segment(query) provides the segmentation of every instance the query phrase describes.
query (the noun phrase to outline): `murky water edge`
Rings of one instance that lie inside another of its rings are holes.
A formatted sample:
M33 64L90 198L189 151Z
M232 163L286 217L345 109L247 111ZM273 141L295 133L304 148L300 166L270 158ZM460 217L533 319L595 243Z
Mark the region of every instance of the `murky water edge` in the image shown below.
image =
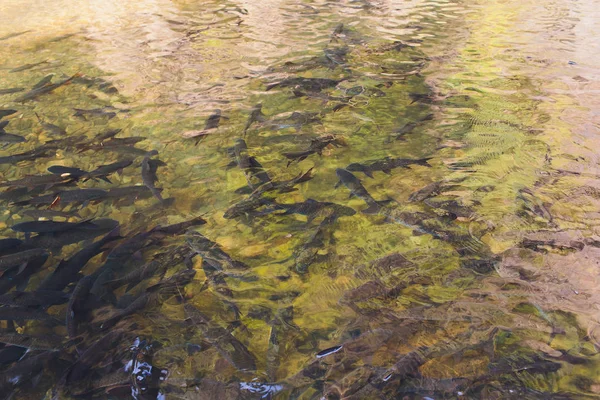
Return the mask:
M16 111L5 117L9 143L0 152L2 185L1 236L26 240L0 249L0 256L36 249L30 260L8 265L0 279L2 328L0 356L4 377L0 384L8 398L367 398L594 398L600 390L597 374L598 316L597 158L598 12L590 2L414 1L284 2L97 2L41 4L30 0L1 3L0 12L12 16L0 30L0 109ZM88 224L29 235L21 223L54 213L53 220ZM59 274L78 251L92 247L98 246L68 279ZM59 172L51 184L16 181L34 175L49 175L48 168ZM89 172L112 163L123 163L106 174ZM82 176L58 166L80 168Z

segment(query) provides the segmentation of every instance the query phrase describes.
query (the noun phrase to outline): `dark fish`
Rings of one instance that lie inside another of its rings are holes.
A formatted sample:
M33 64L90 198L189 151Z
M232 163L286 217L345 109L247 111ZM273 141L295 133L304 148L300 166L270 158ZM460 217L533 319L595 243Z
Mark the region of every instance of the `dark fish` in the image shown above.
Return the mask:
M192 227L206 224L206 220L201 217L195 217L193 219L179 223L174 224L165 226L158 226L152 229L152 233L160 235L178 235L186 231Z
M49 321L54 322L58 321L56 318L42 311L21 307L0 307L0 320L26 321L31 320Z
M160 202L164 202L159 190L158 191L154 184L158 179L156 173L158 165L162 165L156 160L149 159L159 153L155 150L154 150L147 153L142 162L141 169L142 179L144 184Z
M60 262L53 272L42 281L37 290L50 291L56 291L64 289L69 284L78 280L78 274L85 266L89 260L107 249L103 247L110 242L121 238L118 234L118 227L115 230L107 234L105 237L90 245L85 247L68 259Z
M35 197L31 199L13 203L16 205L47 205L56 204L57 200L61 204L76 203L80 203L84 204L107 197L108 193L107 191L100 189L75 189L71 190L57 192L53 194Z
M282 215L298 214L307 216L309 222L321 214L325 209L331 209L336 218L342 216L352 216L357 212L349 207L329 202L320 202L312 199L308 199L304 202L300 203L286 204L278 203L276 208L284 209L285 211Z
M34 258L27 263L24 270L15 267L4 272L0 280L0 294L4 294L14 287L17 287L18 290L24 290L31 276L39 271L43 266L48 258L48 253L39 257Z
M6 40L11 38L15 37L31 32L31 30L27 30L27 31L18 32L5 35L5 36L0 37L0 41Z
M216 129L219 126L221 118L222 118L221 111L220 109L215 109L214 113L209 116L206 121L204 128L204 130Z
M51 82L55 74L53 73L52 73L45 76L37 83L32 87L32 89L36 89L42 87ZM37 117L37 112L36 115Z
M251 111L243 131L244 135L245 136L248 130L252 124L256 122L261 123L265 121L265 117L263 113L262 112L262 103L259 103L253 107Z
M446 182L444 181L438 181L434 182L411 194L408 199L411 202L415 202L422 201L430 197L437 196L443 189L443 187Z
M254 193L250 195L250 196L235 204L226 210L224 214L224 218L229 219L235 218L244 215L248 215L254 212L259 208L265 206L273 205L274 203L272 200L266 199L261 196L261 193Z
M124 334L124 330L113 330L102 337L91 345L84 351L83 351L78 359L67 371L61 380L61 384L69 384L83 379L86 375L94 366L98 362L105 358L108 351L113 349L120 341Z
M300 89L305 91L314 92L319 92L324 89L337 86L341 82L348 78L338 80L321 78L297 78L288 78L278 82L267 85L266 90L268 91L276 87L288 87L296 89Z
M350 190L350 197L355 196L366 202L369 207L363 211L363 213L372 214L379 212L382 206L390 202L390 200L382 201L376 201L369 193L358 178L357 178L350 172L339 167L336 171L339 181L335 186L336 188L343 184L345 186Z
M110 199L117 199L126 197L135 199L142 198L147 198L153 195L151 191L147 186L142 185L138 185L134 186L130 186L114 188L109 189L106 194L105 198ZM158 191L163 190L157 188Z
M108 178L109 175L116 172L120 174L122 170L133 163L133 159L124 160L109 164L100 166L94 170L86 174L85 177L84 182L89 179L100 179L105 181L108 183L112 183Z
M55 155L56 153L55 149L43 146L21 153L0 157L0 164L15 164L22 161L33 160L44 157L49 157Z
M109 119L116 117L117 113L114 111L121 111L113 107L102 107L104 108L88 109L84 109L74 108L75 112L74 116L87 120L87 117L105 117Z
M313 154L317 154L322 155L322 152L327 146L332 145L336 147L340 147L345 145L344 139L339 136L332 134L326 134L318 137L314 139L312 139L308 149L300 151L282 153L285 157L289 159L288 166L294 161L300 162L305 159L309 156Z
M210 344L214 346L221 355L234 366L238 369L244 371L252 371L256 370L256 357L249 351L245 345L238 340L225 329L215 324L206 316L195 307L186 303L184 309L187 317L202 333L204 337Z
M13 333L0 333L0 343L26 348L31 351L40 350L58 350L62 344L62 337L53 335L35 336Z
M14 232L19 232L32 233L30 232L42 233L61 232L76 228L83 229L96 229L98 228L93 221L85 220L87 221L73 222L45 221L35 221L21 222L10 227Z
M18 135L6 133L6 132L0 130L0 143L21 143L26 141L27 140L23 137Z
M36 187L41 187L45 190L49 189L54 186L59 185L66 184L71 182L77 178L69 175L64 176L53 174L47 175L32 175L16 180L4 182L0 184L1 187L9 187L13 188L24 187L30 189L30 190Z
M183 263L189 262L196 253L187 246L179 246L173 249L155 256L153 260L135 269L126 275L118 279L106 283L113 290L128 284L126 291L128 291L141 282L156 275L163 275L168 269Z
M283 181L270 181L265 183L256 189L254 193L259 194L264 194L270 192L277 191L280 193L284 193L291 192L297 190L295 186L301 183L309 181L313 178L312 172L313 168L311 168L302 174L302 172L293 178Z
M44 370L49 362L58 357L60 353L57 351L46 351L20 360L17 363L6 370L0 375L0 389L7 390L12 390L12 388L22 385L28 382Z
M233 148L229 150L235 164L243 171L250 189L254 190L262 184L270 181L271 179L262 166L255 158L249 155L247 145L244 139L238 138L235 141Z
M67 177L71 177L77 179L81 178L87 175L89 173L76 167L69 167L57 165L58 166L50 166L47 170L53 174L62 176Z
M321 358L335 353L339 351L343 348L343 345L340 345L336 346L323 350L316 354L316 358Z
M26 242L32 246L37 246L49 249L54 252L66 245L76 243L83 241L90 240L98 236L108 233L118 226L118 222L111 219L97 219L92 222L97 227L93 229L85 228L76 228L64 231L48 233L41 233L33 237Z
M84 303L93 285L97 275L91 274L93 275L88 275L79 280L72 293L67 306L66 315L66 327L69 338L72 339L77 336L77 327L79 318L84 309Z
M424 123L424 122L432 120L434 118L434 114L429 114L414 122L410 122L399 128L393 131L393 135L396 140L405 140L403 136L411 132L416 128Z
M5 118L3 117L9 116L17 112L17 110L9 109L0 109L0 119Z
M116 138L113 137L107 140L103 140L99 143L93 144L87 144L85 143L77 145L77 147L81 152L91 150L123 151L125 149L132 149L131 145L137 144L139 142L147 139L144 137L138 137ZM140 149L133 147L133 148L140 152L143 151L143 155L144 154L148 153Z
M64 136L67 134L66 130L56 125L46 122L36 113L35 112L36 118L37 116L38 121L44 130L51 134L60 136Z
M14 88L0 89L0 95L10 94L15 93L16 93L26 90L23 88L16 87Z
M24 250L16 253L5 255L0 257L0 271L6 271L14 267L19 266L19 272L23 271L29 262L33 260L48 256L47 250L40 248L34 248L32 249Z
M248 269L249 267L245 264L239 261L232 259L230 255L223 251L217 243L210 240L198 232L189 232L186 236L186 242L190 248L200 255L204 258L208 258L226 262L231 268Z
M69 295L61 291L50 290L39 290L39 289L33 292L12 291L4 295L0 295L0 304L8 306L31 307L47 307L53 305L58 305L66 303L69 299Z
M42 95L47 94L62 86L71 82L75 78L80 75L78 73L74 75L59 82L52 84L48 84L44 86L34 89L20 96L13 101L17 102L25 102L36 98Z
M2 255L13 250L15 250L19 248L23 243L23 241L19 239L15 238L7 238L5 239L0 239L0 255Z
M347 166L346 170L354 172L362 172L370 178L374 178L373 173L375 171L381 171L390 175L392 170L399 167L406 168L412 165L420 165L430 167L428 161L432 158L414 159L393 158L387 157L385 159L374 161L367 164L353 163Z
M9 70L9 73L19 72L34 68L35 67L42 64L49 62L47 61L40 61L42 62L27 64Z

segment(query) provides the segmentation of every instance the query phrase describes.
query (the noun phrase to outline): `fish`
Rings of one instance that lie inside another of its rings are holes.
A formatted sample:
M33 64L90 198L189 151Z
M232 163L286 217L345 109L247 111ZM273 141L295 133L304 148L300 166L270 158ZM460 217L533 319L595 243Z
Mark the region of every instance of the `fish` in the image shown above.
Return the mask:
M44 157L48 157L56 155L56 149L50 148L45 146L41 146L32 150L21 153L0 157L0 164L15 164L22 161L33 160Z
M190 248L200 255L204 258L208 258L226 262L231 268L238 269L247 269L250 267L242 262L232 259L231 256L222 250L218 243L214 242L197 232L190 231L186 236L186 242Z
M330 145L337 147L345 146L345 142L342 137L332 134L325 134L311 140L311 142L308 149L299 151L282 153L282 155L289 159L288 166L294 161L298 162L302 161L312 154L317 154L322 155L323 150Z
M3 239L0 239L0 255L2 255L8 252L10 252L17 249L24 243L22 240L15 238L7 238Z
M44 279L37 288L38 291L55 291L62 290L71 283L75 282L79 279L78 274L92 258L101 253L109 249L104 246L113 241L121 239L117 226L113 231L109 232L106 236L94 243L83 248L68 259L61 261L56 267L53 272Z
M160 164L161 162L158 160L151 160L150 158L158 154L158 151L152 150L146 154L142 162L141 169L142 179L144 184L161 203L164 203L164 200L154 184L158 179L156 175L156 170L159 165L164 165L164 163Z
M44 86L47 84L51 83L52 80L55 74L53 73L49 74L48 74L45 76L32 87L32 89L36 89ZM37 117L37 112L36 115Z
M74 179L78 179L87 176L88 172L76 167L69 167L57 165L55 166L50 166L47 170L55 175L59 175L62 177L69 177Z
M84 303L93 285L97 275L92 274L84 277L77 282L67 305L66 313L65 324L69 338L72 339L77 336L77 329L79 314L82 314L84 309Z
M205 315L193 305L186 303L184 309L187 318L202 332L204 339L217 349L218 353L240 371L256 371L256 357L248 350L246 346L225 329L214 323Z
M85 228L75 228L64 231L45 233L41 233L35 236L33 236L25 242L32 246L48 249L54 253L64 246L71 244L93 239L94 238L101 235L106 234L114 229L119 225L117 221L110 219L94 219L93 224L97 226L93 229Z
M155 256L153 260L135 269L126 275L118 279L107 282L107 286L114 290L122 286L127 285L126 291L129 291L139 283L156 275L164 275L168 269L183 263L188 263L196 253L187 246L179 246L173 249Z
M307 199L306 201L299 203L287 204L277 203L277 208L286 210L280 215L285 215L298 214L307 216L309 222L323 213L324 210L331 209L336 218L343 216L351 216L356 214L355 210L349 207L330 202L320 202L313 199Z
M26 64L9 70L9 73L12 73L24 71L30 69L31 69L37 66L49 62L46 60L41 62Z
M364 214L374 214L379 212L384 205L392 201L392 200L377 201L373 198L362 184L360 180L350 172L341 168L336 169L336 174L339 180L335 186L336 188L343 184L345 186L350 190L350 197L355 196L361 199L367 203L368 208L362 211Z
M343 347L343 345L338 345L321 351L316 354L316 358L322 358L335 353L339 352Z
M78 178L70 175L45 174L47 175L30 175L20 179L0 183L0 187L18 188L22 187L26 188L30 191L37 187L40 187L47 190L55 186L64 185L69 184Z
M38 233L49 233L65 231L76 228L85 229L94 229L99 228L90 219L78 222L69 222L47 221L31 221L19 223L11 226L11 229L16 232L31 233L33 232Z
M267 85L266 90L269 91L277 87L283 88L287 87L297 89L299 89L310 92L319 92L324 89L336 86L343 81L349 78L338 79L338 80L333 79L319 78L305 78L297 77L295 78L288 78L283 80L279 82L273 83Z
M152 191L147 187L143 185L136 185L134 186L127 186L123 187L111 188L107 191L104 198L109 199L134 198L134 200L141 198L147 198L152 196ZM157 187L157 189L159 192L163 190Z
M11 390L15 387L22 385L28 382L47 368L48 363L58 357L60 353L54 350L50 350L25 358L19 360L16 364L5 370L3 372L0 376L0 389L5 390Z
M9 116L16 113L17 111L18 110L10 109L0 109L0 119L5 118L3 117Z
M233 148L229 149L230 155L233 159L233 165L236 165L243 171L250 189L254 190L260 186L260 185L271 181L271 179L260 163L253 157L248 154L248 149L245 140L241 138L236 138Z
M9 345L27 348L29 351L44 350L59 350L62 346L62 337L55 335L33 336L32 335L13 333L0 333L0 342Z
M128 146L134 145L147 139L144 137L136 137L116 138L112 137L107 140L102 140L97 143L93 144L89 144L85 143L77 145L77 147L80 151L80 152L92 150L122 151L125 149L135 149L139 152L147 153L147 152L137 148Z
M0 129L0 143L9 143L7 144L22 143L26 141L27 140L23 137L18 135L8 133Z
M106 181L108 183L112 183L108 178L109 175L116 172L120 174L124 168L128 167L133 163L133 159L123 159L125 160L118 161L114 163L99 166L96 169L85 174L83 181L84 182L90 179L94 180L99 179Z
M78 381L84 378L89 371L93 368L96 363L102 360L106 356L108 351L114 348L121 340L125 333L123 330L112 330L89 346L88 348L81 353L79 357L67 370L61 379L57 390L61 390L63 385Z
M410 122L395 130L392 133L395 140L405 140L404 136L412 132L416 128L424 123L424 122L432 120L434 118L434 114L429 114L414 122Z
M45 131L53 135L61 136L65 136L67 134L66 130L56 125L46 122L36 113L35 114L37 119L40 124Z
M27 262L24 270L15 267L4 272L0 279L0 295L6 293L14 287L17 287L18 290L24 290L28 282L30 277L40 269L41 269L47 260L49 255L45 254L36 258L34 258Z
M32 32L32 30L29 30L25 31L17 32L5 35L1 37L0 36L0 41L3 41L11 38L20 36L27 33Z
M256 189L253 193L260 194L264 194L270 192L277 191L280 193L286 193L291 192L297 190L296 185L310 180L314 177L312 174L313 168L311 168L305 172L302 172L293 178L283 181L270 181L265 183Z
M120 110L109 106L107 107L98 108L92 109L88 109L72 108L75 112L74 116L87 120L87 117L105 117L109 119L109 120L113 118L117 115L116 111L122 111Z
M21 92L25 90L25 88L19 87L16 87L12 88L0 89L0 95L11 94Z
M69 83L78 76L81 74L77 73L59 82L52 84L48 84L38 88L33 89L18 97L13 101L22 103L28 101L33 100L42 95L50 93L56 89Z
M36 206L57 204L57 202L61 204L76 203L84 204L102 199L108 196L108 192L101 189L75 189L71 190L60 191L49 195L35 197L28 200L14 202L13 205L32 205Z
M272 205L275 203L271 200L262 197L261 193L254 193L230 207L226 210L223 216L226 219L231 219L236 218L243 215L248 215L254 212L259 208L266 206Z
M205 123L204 130L208 130L215 129L219 126L221 118L223 118L221 114L221 110L219 109L215 109L213 114L210 115L207 119Z
M19 265L19 273L23 271L29 262L33 260L48 256L48 252L42 248L33 248L11 254L0 256L0 271L3 272L15 267Z
M0 307L0 320L24 321L35 320L53 322L59 322L55 317L50 315L45 312L29 308L21 307Z
M12 291L4 295L0 295L0 304L7 306L32 307L45 307L67 303L69 298L69 295L61 291L51 290L39 290L39 289L33 292Z
M246 123L243 132L244 137L251 126L252 124L256 122L261 123L265 121L266 120L265 116L262 112L262 103L258 103L258 104L254 106L251 110L250 114Z
M169 278L161 281L147 288L148 289L131 302L128 306L112 315L107 319L98 321L101 329L106 329L111 327L119 320L149 306L158 305L161 297L177 295L181 293L182 287L191 282L196 273L194 269L185 269L173 275Z
M370 178L374 178L373 173L375 171L381 171L390 175L392 170L400 167L407 168L411 165L419 165L429 167L428 161L432 158L413 159L395 158L387 157L383 159L370 162L368 164L354 163L351 164L346 167L346 171L357 172L362 172Z

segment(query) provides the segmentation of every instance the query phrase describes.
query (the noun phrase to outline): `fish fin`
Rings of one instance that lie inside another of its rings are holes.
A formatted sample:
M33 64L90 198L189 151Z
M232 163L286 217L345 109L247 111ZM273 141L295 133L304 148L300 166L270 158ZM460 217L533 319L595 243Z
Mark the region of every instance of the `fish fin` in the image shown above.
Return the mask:
M27 287L29 285L29 281L30 277L27 277L23 282L19 283L16 287L16 289L20 291L24 291Z
M354 192L350 192L348 197L349 199L354 197L356 196Z
M235 161L231 161L230 163L226 165L226 168L233 168L237 166L237 163Z
M431 157L428 158L424 158L416 161L416 164L425 166L430 167L432 166L427 162L433 158Z
M17 275L22 273L24 271L28 264L29 263L25 262L20 265L18 270Z
M8 125L10 121L6 120L8 121L4 121L0 122L0 130L4 128Z
M383 169L382 172L387 173L385 174L391 175L391 170L389 169Z
M364 170L366 171L363 171L365 175L369 177L370 178L374 179L374 175L373 175L372 171L368 170Z
M101 177L100 178L100 179L110 184L112 184L112 182L105 176Z
M339 188L342 184L341 180L340 182L339 180L334 186L335 189Z

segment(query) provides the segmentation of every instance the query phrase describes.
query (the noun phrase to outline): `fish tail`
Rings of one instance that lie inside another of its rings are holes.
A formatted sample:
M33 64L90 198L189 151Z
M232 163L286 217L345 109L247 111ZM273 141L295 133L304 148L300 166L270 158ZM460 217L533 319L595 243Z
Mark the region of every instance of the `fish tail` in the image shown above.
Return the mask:
M426 158L420 159L416 161L416 164L424 166L431 167L431 165L427 162L433 158L431 157Z
M390 199L389 200L377 201L373 200L373 201L369 203L369 207L361 212L365 214L376 214L380 213L382 208L388 204L394 201L395 200Z

